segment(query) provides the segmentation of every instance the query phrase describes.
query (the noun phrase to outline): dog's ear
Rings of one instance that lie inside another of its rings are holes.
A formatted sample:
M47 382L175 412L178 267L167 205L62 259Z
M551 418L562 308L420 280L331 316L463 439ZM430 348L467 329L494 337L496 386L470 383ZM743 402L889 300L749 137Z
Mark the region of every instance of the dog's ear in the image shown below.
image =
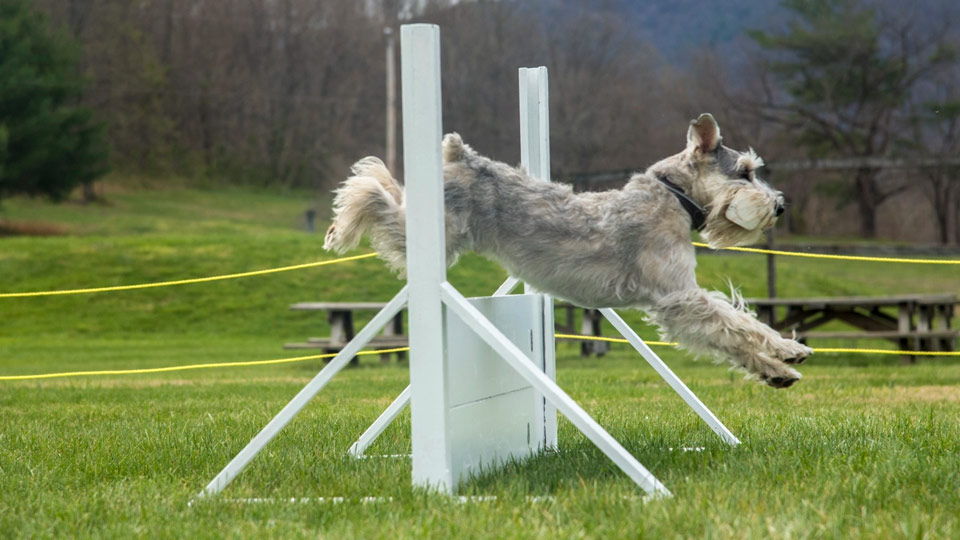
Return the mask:
M714 152L719 146L722 139L719 127L716 121L712 115L708 113L703 113L696 120L692 120L689 127L687 137L688 146L693 146L702 153Z

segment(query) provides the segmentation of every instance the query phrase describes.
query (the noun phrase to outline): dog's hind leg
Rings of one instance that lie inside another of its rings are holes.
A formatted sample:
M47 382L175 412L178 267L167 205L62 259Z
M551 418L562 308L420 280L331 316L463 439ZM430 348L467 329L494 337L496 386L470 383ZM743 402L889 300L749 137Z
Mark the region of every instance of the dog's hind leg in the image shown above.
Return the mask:
M402 271L405 266L405 210L403 190L381 161L374 157L367 157L352 166L352 175L336 191L333 207L334 219L326 234L324 248L340 254L357 246L364 234L370 235L374 247L392 269Z
M681 346L694 352L723 357L736 366L741 367L770 386L780 388L790 386L801 378L801 374L785 363L789 359L804 358L812 353L811 349L793 340L785 339L740 306L736 305L720 293L713 293L697 288L666 295L648 310L650 320L660 326L665 338L677 340Z

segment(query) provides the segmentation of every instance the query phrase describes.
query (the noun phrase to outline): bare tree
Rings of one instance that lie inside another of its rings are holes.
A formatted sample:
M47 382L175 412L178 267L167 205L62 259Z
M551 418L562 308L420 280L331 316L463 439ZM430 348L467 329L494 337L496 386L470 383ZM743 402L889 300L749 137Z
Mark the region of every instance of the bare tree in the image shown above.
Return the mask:
M480 1L426 9L425 19L443 26L444 104L446 128L460 131L477 149L507 161L519 160L517 77L517 67L548 65L550 79L552 168L555 175L593 170L641 168L683 145L684 124L689 118L676 104L675 79L651 47L626 23L615 2L594 2L587 6L571 0L547 0L538 2Z
M882 7L870 6L859 0L828 2L809 0L788 0L783 4L796 15L784 33L753 32L752 36L764 51L760 99L745 95L741 97L742 103L768 121L776 122L795 135L794 140L813 156L871 157L888 155L896 149L904 119L905 104L919 81L950 62L941 45L950 25L945 22L919 24L918 11L890 13ZM885 187L876 168L865 167L855 170L852 197L858 204L861 235L874 238L877 231L877 209L885 200L909 188L909 183Z
M921 185L923 193L933 207L940 243L955 246L958 242L958 207L960 203L960 168L955 163L960 150L960 72L954 70L946 77L930 82L929 94L919 98L912 108L912 140L917 154L941 163L917 169L916 175Z
M550 66L554 171L558 173L592 169L641 168L682 144L682 125L688 113L666 104L676 101L675 73L665 69L655 52L625 21L616 0L590 2L589 7L573 0L455 2L450 0L298 0L207 2L176 0L145 0L133 3L117 0L36 0L82 36L87 69L94 85L87 99L110 124L109 133L117 168L209 176L265 184L332 186L358 156L384 153L385 64L383 27L401 21L427 20L443 25L445 126L458 130L481 151L511 162L519 159L517 67L543 65Z

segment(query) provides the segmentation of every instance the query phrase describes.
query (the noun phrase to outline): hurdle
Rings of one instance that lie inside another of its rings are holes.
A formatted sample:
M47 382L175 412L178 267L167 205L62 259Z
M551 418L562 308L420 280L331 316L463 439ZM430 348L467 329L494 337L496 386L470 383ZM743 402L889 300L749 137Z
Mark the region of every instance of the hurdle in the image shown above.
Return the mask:
M527 288L524 295L508 295L520 282L510 277L494 296L468 300L446 280L446 265L441 140L440 34L436 25L417 24L401 26L401 64L403 127L407 212L407 285L212 479L196 498L209 497L221 492L256 456L406 304L409 314L410 356L410 384L348 451L358 457L409 402L411 410L412 478L414 486L449 495L476 470L494 467L510 459L521 459L556 446L556 413L562 414L646 493L654 497L671 496L668 489L555 383L552 298ZM546 68L536 68L520 71L522 152L525 167L536 177L549 182L549 160ZM612 309L601 311L657 371L729 445L740 443Z
M550 181L549 108L548 71L546 67L519 68L519 89L521 152L521 164L532 177ZM733 447L740 444L739 440L659 357L613 309L604 308L599 311L646 361L708 426L725 442ZM355 457L363 457L369 447L410 402L410 387L408 386L361 435L348 451ZM552 431L548 430L544 440L544 448L556 448L556 415L551 405L547 402L545 413L548 422L552 421ZM519 285L520 280L510 276L492 295L499 296L508 294ZM555 354L552 349L546 352L545 372L555 381ZM545 309L552 315L552 300L547 295ZM525 283L525 292L533 292ZM552 318L544 323L551 325L552 334Z

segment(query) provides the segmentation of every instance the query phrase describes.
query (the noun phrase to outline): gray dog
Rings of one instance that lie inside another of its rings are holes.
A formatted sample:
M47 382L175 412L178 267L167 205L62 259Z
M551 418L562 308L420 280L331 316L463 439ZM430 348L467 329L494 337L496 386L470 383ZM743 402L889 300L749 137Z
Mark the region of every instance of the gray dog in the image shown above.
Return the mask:
M783 196L758 178L755 170L764 164L753 151L739 152L722 145L719 127L711 115L703 114L689 126L686 149L631 177L623 189L596 193L574 193L568 185L539 181L521 170L476 154L456 133L445 136L443 144L447 263L452 265L462 251L473 250L497 260L514 276L551 295L587 307L625 307L643 309L667 337L693 352L724 358L773 387L789 387L802 376L788 364L802 363L813 350L793 340L786 339L748 313L736 292L733 299L699 288L695 276L695 253L690 241L690 229L698 230L714 249L756 242L783 211ZM325 249L341 252L354 248L367 233L379 255L394 269L402 273L405 265L405 192L379 159L369 156L354 164L351 177L337 190L334 205L335 218L326 235Z

